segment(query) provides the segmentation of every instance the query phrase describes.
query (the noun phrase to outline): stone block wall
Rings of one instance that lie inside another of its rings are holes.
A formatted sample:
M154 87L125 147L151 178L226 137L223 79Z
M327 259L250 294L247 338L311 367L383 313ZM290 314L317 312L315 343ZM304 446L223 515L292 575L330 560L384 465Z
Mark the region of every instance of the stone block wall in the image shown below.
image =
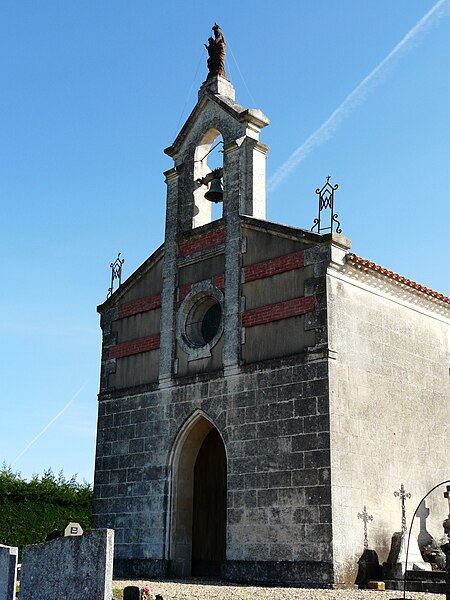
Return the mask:
M329 343L331 355L330 366L331 457L334 551L337 582L354 582L357 568L356 562L363 551L363 523L357 518L365 504L374 521L368 524L369 547L377 551L381 562L386 561L392 534L401 529L401 503L394 493L403 484L412 497L406 500L406 514L409 527L411 517L420 500L433 486L449 477L449 409L450 387L449 320L434 312L435 301L384 281L370 281L369 274L362 283L349 266L338 270L330 269L327 283L328 295ZM442 520L447 510L441 491L437 490L426 501L430 515L426 522L429 533L438 539L442 536ZM415 519L414 535L419 534L419 520Z
M116 398L112 393L101 398L100 407L94 505L95 527L113 527L116 533L116 575L161 576L170 572L168 537L170 453L182 425L196 409L209 417L220 433L226 447L228 476L227 545L227 562L224 566L224 576L251 581L262 568L267 580L289 580L289 573L297 573L293 578L319 572L325 583L332 581L330 471L327 360L308 361L306 355L303 360L282 361L259 369L248 369L239 375L192 382L182 386Z

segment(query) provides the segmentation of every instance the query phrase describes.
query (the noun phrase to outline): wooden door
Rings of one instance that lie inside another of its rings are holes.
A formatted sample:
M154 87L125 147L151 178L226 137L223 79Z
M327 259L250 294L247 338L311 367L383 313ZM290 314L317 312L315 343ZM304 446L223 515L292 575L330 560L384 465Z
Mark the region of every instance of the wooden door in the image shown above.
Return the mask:
M192 575L201 576L220 575L220 563L226 559L226 460L225 449L221 437L214 427L207 435L198 453L194 469L193 520L192 543Z

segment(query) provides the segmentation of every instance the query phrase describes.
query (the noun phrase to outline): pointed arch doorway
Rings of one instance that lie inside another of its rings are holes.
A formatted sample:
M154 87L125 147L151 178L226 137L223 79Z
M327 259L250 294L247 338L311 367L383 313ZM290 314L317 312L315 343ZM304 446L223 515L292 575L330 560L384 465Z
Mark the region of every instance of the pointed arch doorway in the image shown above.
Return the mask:
M169 554L173 575L184 577L192 575L201 576L220 574L220 566L226 557L226 481L227 465L225 448L221 436L211 421L200 410L186 422L179 434L173 448L171 460L171 508Z

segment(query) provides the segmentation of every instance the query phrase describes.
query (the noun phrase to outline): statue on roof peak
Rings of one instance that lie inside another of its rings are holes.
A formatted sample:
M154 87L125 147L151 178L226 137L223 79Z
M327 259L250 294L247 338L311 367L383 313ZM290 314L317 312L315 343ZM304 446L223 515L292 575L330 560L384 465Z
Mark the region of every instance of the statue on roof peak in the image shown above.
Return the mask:
M208 55L207 65L208 67L208 79L219 75L227 79L228 79L225 71L225 65L226 43L223 34L219 25L216 22L212 28L214 34L214 38L210 37L208 39L208 45L204 44L205 48L207 49Z

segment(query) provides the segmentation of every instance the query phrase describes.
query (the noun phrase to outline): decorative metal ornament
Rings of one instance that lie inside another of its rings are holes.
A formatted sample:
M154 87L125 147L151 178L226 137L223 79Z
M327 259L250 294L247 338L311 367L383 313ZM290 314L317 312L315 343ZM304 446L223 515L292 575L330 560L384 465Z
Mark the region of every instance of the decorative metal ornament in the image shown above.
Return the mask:
M368 533L367 524L369 521L373 521L373 515L369 515L367 512L366 506L363 507L363 511L362 513L358 513L358 518L363 520L364 530L364 549L368 549L369 545L368 544Z
M332 185L329 182L331 176L327 176L327 181L321 189L317 188L314 192L319 196L318 217L314 219L314 223L311 229L313 232L317 227L317 233L322 233L326 232L331 233L333 232L334 224L336 226L335 233L342 233L340 223L337 218L338 216L334 211L334 192L338 189L339 185L338 184ZM330 216L329 225L324 225L324 221L322 213L326 209L330 209Z
M111 285L108 291L107 295L107 299L111 296L114 291L114 284L115 280L118 280L118 284L117 288L121 286L122 270L122 266L125 260L120 258L121 254L120 251L115 261L110 264L111 272Z
M403 483L402 483L399 491L395 491L394 494L395 497L400 497L401 501L402 509L402 526L401 531L406 533L407 529L406 518L405 503L405 499L410 499L411 497L411 493L405 491L405 489Z

